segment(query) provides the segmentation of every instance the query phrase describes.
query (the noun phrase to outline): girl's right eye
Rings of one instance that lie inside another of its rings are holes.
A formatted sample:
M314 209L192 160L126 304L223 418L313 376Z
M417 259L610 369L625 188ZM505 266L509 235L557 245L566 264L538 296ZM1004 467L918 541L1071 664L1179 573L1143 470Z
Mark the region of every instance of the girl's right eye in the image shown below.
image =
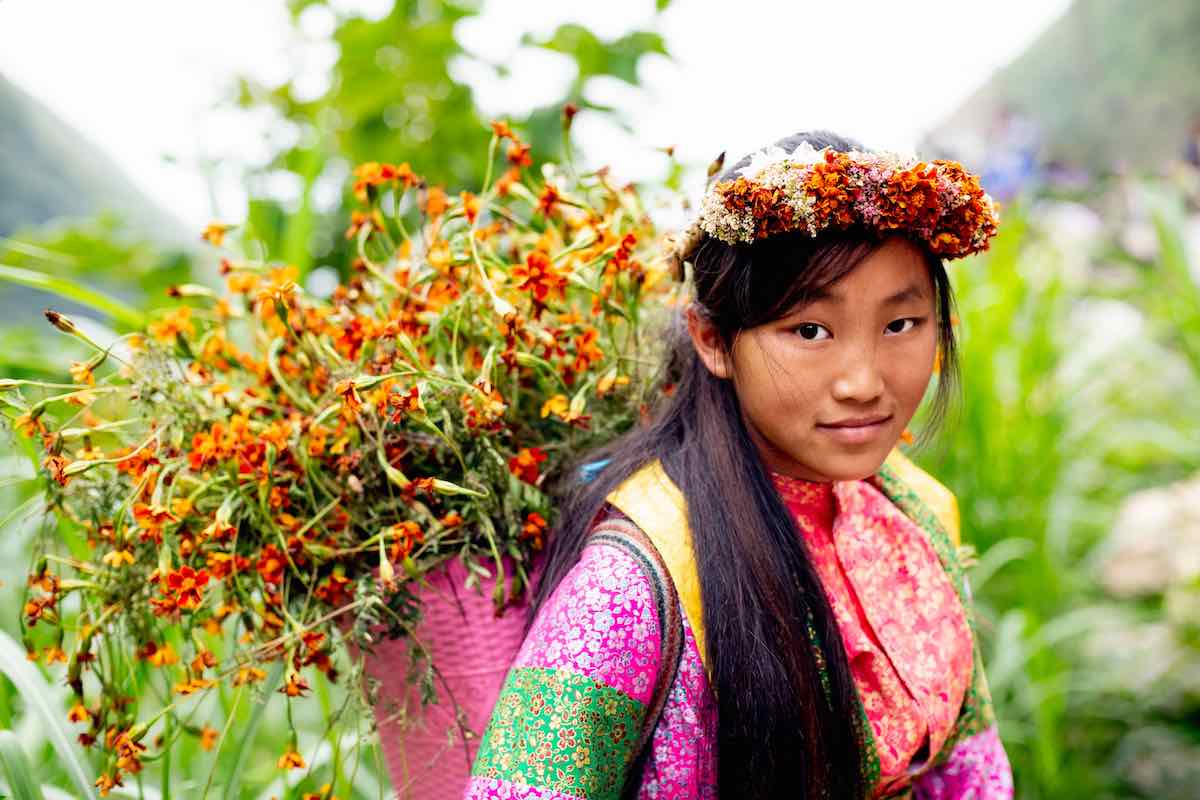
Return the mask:
M802 323L795 330L804 340L815 341L831 338L830 332L823 326L816 323Z

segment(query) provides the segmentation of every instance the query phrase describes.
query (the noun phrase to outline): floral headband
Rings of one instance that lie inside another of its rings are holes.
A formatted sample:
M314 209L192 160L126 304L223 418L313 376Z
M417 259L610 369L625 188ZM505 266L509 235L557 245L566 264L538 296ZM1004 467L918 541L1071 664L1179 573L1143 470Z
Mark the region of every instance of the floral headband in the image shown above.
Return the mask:
M749 165L738 170L739 177L716 184L704 196L698 220L675 244L677 267L690 258L705 234L729 244L744 244L776 234L803 231L814 237L826 229L843 229L858 225L883 233L897 230L925 243L933 254L950 260L985 250L999 223L996 203L981 187L978 177L967 173L958 162L937 160L928 163L894 153L841 152L828 148L817 150L804 141L790 153L775 145L753 154Z

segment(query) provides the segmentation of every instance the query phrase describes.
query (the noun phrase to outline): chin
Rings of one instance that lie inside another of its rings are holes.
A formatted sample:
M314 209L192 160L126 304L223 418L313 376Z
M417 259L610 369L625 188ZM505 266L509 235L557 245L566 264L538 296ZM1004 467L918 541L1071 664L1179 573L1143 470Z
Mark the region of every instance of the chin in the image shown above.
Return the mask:
M864 480L876 474L886 459L891 448L881 453L875 452L856 454L845 454L840 457L831 458L826 464L820 465L822 473L827 475L829 480L840 481Z

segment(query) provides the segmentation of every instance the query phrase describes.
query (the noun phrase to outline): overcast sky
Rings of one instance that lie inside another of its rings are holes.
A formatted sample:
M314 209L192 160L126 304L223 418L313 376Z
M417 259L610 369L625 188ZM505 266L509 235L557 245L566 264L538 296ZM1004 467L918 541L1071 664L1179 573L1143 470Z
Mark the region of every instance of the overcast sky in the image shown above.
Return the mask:
M677 0L656 19L652 0L526 2L488 0L484 14L455 31L465 46L487 60L510 63L513 76L500 82L470 61L455 65L454 75L473 84L485 113L518 112L555 99L572 76L562 56L519 47L522 32L547 33L563 22L577 20L607 39L637 28L658 29L674 59L646 58L641 69L644 88L637 91L615 80L591 83L588 99L621 106L634 127L634 135L583 114L575 138L593 165L609 163L624 177L646 177L663 164L653 148L675 144L682 159L701 165L725 149L732 158L786 134L808 128L832 128L873 146L908 150L998 68L1018 54L1069 5L1069 0L1010 0L1003 4L954 0L843 0L839 3L759 0L708 2ZM239 222L245 206L235 164L260 162L267 154L268 119L215 108L228 94L233 76L247 73L270 85L301 75L301 90L317 96L324 90L336 48L312 46L334 27L334 16L322 8L310 9L298 34L288 25L283 0L105 0L0 0L0 74L24 88L109 153L140 187L186 224L198 229L213 218ZM340 11L378 17L391 5L383 0L338 0L331 5ZM214 164L211 198L203 164Z

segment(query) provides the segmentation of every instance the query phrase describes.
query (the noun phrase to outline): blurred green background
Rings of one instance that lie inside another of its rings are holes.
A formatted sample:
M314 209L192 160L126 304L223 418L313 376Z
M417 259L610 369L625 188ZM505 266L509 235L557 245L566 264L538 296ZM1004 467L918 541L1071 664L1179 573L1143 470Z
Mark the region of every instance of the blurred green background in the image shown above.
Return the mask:
M966 540L978 550L971 581L979 604L991 683L1020 798L1194 798L1200 781L1200 154L1200 6L1188 0L1147 4L1077 0L1064 15L926 136L921 153L961 158L984 173L985 186L1004 201L1003 232L989 253L953 267L963 348L963 403L944 433L917 458L958 494ZM290 82L270 88L243 79L229 101L247 109L266 109L302 133L244 176L249 200L242 240L298 267L314 289L314 268L346 274L350 258L342 235L352 202L348 184L335 209L313 199L331 165L410 160L420 173L451 188L477 185L490 121L449 65L463 52L454 25L480 11L477 5L396 0L392 12L370 19L339 12L331 36L339 53L329 90L315 99L299 99ZM165 287L185 281L216 284L214 258L164 210L145 197L110 162L30 96L0 78L0 278L0 376L58 380L83 352L39 320L47 304L74 315L92 331L126 330L134 319L107 316L29 286L32 272L78 281L141 310L166 302ZM6 430L0 442L0 729L12 729L46 797L80 797L71 773L94 774L66 722L61 669L27 662L15 638L30 537L43 525L31 453ZM313 768L307 783L286 785L273 763L291 734L280 704L239 703L225 690L205 712L218 730L230 719L231 743L214 755L184 736L167 765L154 762L124 796L199 796L209 777L226 797L298 796L330 780L333 752L371 741L367 721L340 740L322 732L321 709L295 721ZM541 160L561 157L560 112L565 102L621 122L622 109L590 102L584 86L594 78L620 81L637 91L642 58L670 55L661 34L649 29L607 38L578 24L525 42L568 57L576 70L562 97L511 119ZM384 796L389 784L370 743L353 778L341 777L343 800ZM300 200L287 207L263 190L265 174L292 174ZM705 166L679 164L654 181L675 190ZM292 0L292 23L317 0ZM319 705L335 707L341 696L323 688Z

